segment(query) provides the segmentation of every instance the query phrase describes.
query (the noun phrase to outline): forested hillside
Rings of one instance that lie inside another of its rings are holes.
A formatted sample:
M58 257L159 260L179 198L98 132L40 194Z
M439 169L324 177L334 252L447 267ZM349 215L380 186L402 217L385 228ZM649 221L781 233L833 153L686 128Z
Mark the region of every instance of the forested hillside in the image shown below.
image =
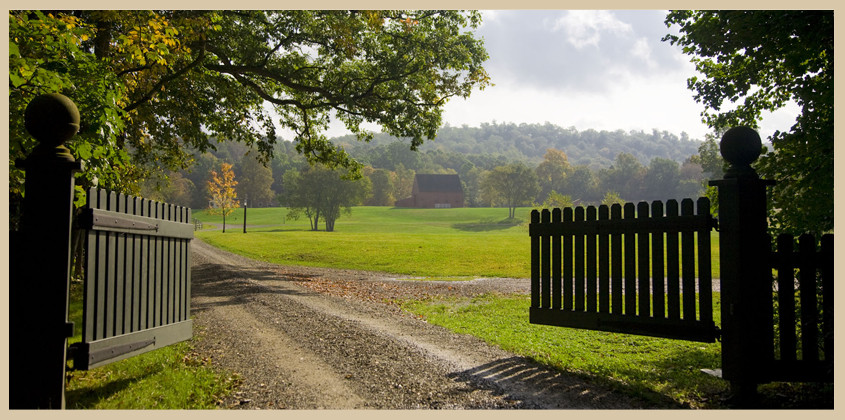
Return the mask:
M648 164L653 158L658 157L681 162L697 152L702 140L690 139L685 132L679 136L665 131L653 130L649 133L641 131L598 131L591 129L579 131L573 127L565 128L551 124L532 124L496 123L483 123L478 127L452 127L448 125L441 128L435 140L424 143L419 150L424 152L437 150L470 155L487 155L512 161L539 163L548 149L556 149L564 151L572 165L585 165L595 170L608 167L620 153L628 153L644 164ZM358 142L353 135L336 138L334 142L345 147L354 156L359 157L368 155L367 149L376 146L384 146L396 141L394 137L378 133L369 144Z
M664 132L583 131L546 124L493 124L474 127L443 127L436 139L413 151L407 140L376 133L371 143L363 143L350 136L335 138L332 142L343 147L364 166L363 174L369 193L357 204L389 206L410 195L414 177L418 173L450 173L459 175L465 192L467 206L502 206L515 198L503 196L497 189L495 180L510 174L520 174L521 191L533 191L517 205L559 206L694 197L702 194L706 180L718 175L719 164L710 162L715 158L712 138L707 143ZM297 178L284 175L290 171L303 174L309 166L290 141L278 141L274 147L274 156L265 166L255 159L256 153L240 143L224 141L213 151L195 155L193 168L185 171L170 173L158 188L153 180L143 185L147 196L197 208L207 207L210 198L207 189L209 173L225 162L233 164L239 200L248 199L250 207L292 205L285 181Z

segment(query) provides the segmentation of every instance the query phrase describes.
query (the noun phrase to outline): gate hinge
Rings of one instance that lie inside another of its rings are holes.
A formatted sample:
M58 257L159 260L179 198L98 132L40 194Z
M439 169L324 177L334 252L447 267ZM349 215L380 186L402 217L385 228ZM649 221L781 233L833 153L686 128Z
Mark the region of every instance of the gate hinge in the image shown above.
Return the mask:
M711 220L711 228L716 231L718 232L720 231L719 220L718 218L712 217Z

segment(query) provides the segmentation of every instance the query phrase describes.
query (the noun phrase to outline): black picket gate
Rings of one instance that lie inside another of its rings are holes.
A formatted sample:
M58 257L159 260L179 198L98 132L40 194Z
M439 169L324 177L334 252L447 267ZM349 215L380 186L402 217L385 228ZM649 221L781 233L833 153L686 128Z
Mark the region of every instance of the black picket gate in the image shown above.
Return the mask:
M669 200L665 205L661 202L634 204L582 207L537 211L531 212L531 323L617 332L708 342L714 342L720 333L713 323L710 259L710 232L715 226L708 198L700 198L695 209L692 199L682 200L680 214L677 200Z
M816 248L816 239L810 235L800 236L798 253L793 250L793 236L779 236L776 251L767 232L766 187L774 183L760 179L750 165L761 153L760 135L747 127L736 127L723 135L721 152L731 166L723 179L709 183L719 189L719 220L711 218L709 199L699 198L694 212L692 199L682 200L680 215L675 201L646 203L606 206L532 211L529 232L531 240L531 305L529 311L530 323L710 342L722 340L722 377L729 381L740 405L755 400L757 384L775 381L833 382L833 235L823 235L819 252ZM719 228L720 260L721 327L714 326L711 277L710 230Z

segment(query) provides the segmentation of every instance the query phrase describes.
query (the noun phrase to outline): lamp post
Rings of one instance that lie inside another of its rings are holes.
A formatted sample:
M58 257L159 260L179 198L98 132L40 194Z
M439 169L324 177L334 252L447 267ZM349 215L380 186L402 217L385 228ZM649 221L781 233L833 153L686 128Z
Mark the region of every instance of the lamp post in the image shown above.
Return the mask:
M247 232L246 228L246 224L247 206L247 200L245 197L243 203L244 208L243 225L243 233L245 233Z

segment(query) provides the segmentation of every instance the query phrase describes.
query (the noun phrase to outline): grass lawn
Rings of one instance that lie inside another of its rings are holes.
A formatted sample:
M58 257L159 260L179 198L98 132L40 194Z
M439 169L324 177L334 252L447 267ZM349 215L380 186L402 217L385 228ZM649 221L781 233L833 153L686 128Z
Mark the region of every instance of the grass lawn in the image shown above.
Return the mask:
M527 313L530 302L529 296L504 296L491 294L473 298L459 298L404 302L402 308L424 317L428 322L448 328L459 333L473 335L513 353L519 354L564 372L573 373L594 382L610 386L620 392L642 398L660 406L669 407L716 408L720 403L716 397L729 389L725 381L700 372L704 368L710 369L721 367L721 343L704 343L529 324ZM715 322L719 323L719 294L715 293Z
M195 353L189 340L103 366L86 371L68 371L66 389L66 409L215 409L217 401L230 392L239 381L238 377L213 370L208 360ZM69 339L68 343L81 342L82 310L82 285L76 282L71 288L69 319L75 323L74 336Z
M414 209L383 207L354 207L351 215L341 215L333 232L311 231L308 219L283 222L285 208L247 209L247 234L243 234L243 210L239 209L227 218L227 232L208 229L196 232L197 237L215 246L253 258L281 264L372 270L411 276L436 277L495 277L526 278L530 276L530 243L528 233L529 208L518 208L515 219L507 220L507 210L498 208ZM712 231L713 275L718 278L718 234ZM222 224L222 218L199 210L193 216L207 224Z

